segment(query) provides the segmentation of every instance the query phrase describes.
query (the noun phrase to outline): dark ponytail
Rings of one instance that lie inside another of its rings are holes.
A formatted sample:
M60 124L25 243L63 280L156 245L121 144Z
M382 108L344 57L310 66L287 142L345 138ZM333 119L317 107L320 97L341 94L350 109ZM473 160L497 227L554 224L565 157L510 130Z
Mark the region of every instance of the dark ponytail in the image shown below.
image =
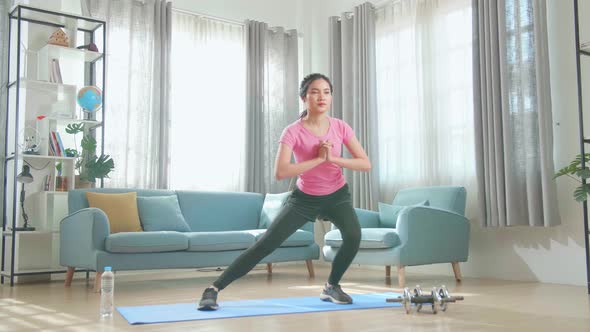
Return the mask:
M330 92L333 93L333 86L329 78L326 76L322 74L318 73L314 73L307 75L302 81L300 87L299 94L301 98L304 98L307 94L310 84L319 79L325 80L329 85L330 87ZM300 115L300 118L304 118L308 114L308 110L303 110Z

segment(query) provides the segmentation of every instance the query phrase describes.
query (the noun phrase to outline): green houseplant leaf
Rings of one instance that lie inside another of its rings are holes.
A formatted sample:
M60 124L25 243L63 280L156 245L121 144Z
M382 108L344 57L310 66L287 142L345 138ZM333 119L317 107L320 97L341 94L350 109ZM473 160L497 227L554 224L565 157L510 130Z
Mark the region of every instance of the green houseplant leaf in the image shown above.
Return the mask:
M576 173L577 176L583 179L587 179L590 178L590 169L588 168L584 168L586 169L577 170Z
M95 139L91 136L89 135L87 135L82 139L81 144L82 149L86 151L86 152L93 153L96 151L97 143Z
M576 200L576 201L581 202L585 201L587 198L588 194L590 194L590 184L584 184L580 186L576 188L576 189L574 192L574 196Z
M84 180L92 182L96 182L96 178L103 178L108 177L108 175L114 168L114 162L112 158L108 155L102 155L98 157L94 156L89 160L85 163L85 169Z
M83 181L96 182L96 179L108 177L108 175L114 168L114 160L108 155L96 156L97 143L96 139L88 133L88 129L81 123L74 123L66 125L66 133L74 135L74 141L76 141L76 134L83 133L83 137L80 143L81 151L78 151L76 142L76 149L66 149L66 157L76 157L75 168L80 176L80 180Z
M581 202L586 201L588 196L590 193L590 184L584 184L582 181L590 178L590 168L588 168L590 165L590 153L585 153L584 156L585 162L589 164L588 166L583 168L581 167L582 161L582 155L578 154L575 159L571 161L569 165L562 168L554 175L554 179L563 176L567 176L571 178L580 183L580 185L575 190L573 195L576 201Z
M76 134L84 131L84 124L78 123L71 123L73 124L68 124L65 130L66 130L66 133L74 135Z

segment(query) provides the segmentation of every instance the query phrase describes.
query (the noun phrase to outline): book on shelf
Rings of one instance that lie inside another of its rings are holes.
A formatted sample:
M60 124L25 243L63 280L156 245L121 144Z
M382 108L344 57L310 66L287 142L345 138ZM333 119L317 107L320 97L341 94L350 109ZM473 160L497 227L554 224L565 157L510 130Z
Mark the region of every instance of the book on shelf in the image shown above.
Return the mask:
M54 143L56 148L57 156L63 156L62 151L59 145L57 137L56 132L52 132L53 140L54 138Z
M48 155L51 156L57 156L57 151L53 141L53 137L51 132L49 133L48 148Z
M64 152L63 147L59 142L58 135L55 131L51 131L50 133L50 137L49 141L50 143L50 147L49 152L50 150L50 155L61 157L64 156Z
M66 156L65 151L65 149L60 135L59 132L55 132L56 136L57 136L57 140L58 146L61 152L61 156Z
M46 191L50 191L50 186L51 180L52 178L50 174L49 174L45 176L44 183L44 190Z
M61 84L63 83L59 61L58 59L51 59L49 66L49 81L52 83L57 83Z
M64 146L59 132L54 131L50 131L49 138L49 144L48 155L52 156L65 157L66 157L65 150L65 146Z

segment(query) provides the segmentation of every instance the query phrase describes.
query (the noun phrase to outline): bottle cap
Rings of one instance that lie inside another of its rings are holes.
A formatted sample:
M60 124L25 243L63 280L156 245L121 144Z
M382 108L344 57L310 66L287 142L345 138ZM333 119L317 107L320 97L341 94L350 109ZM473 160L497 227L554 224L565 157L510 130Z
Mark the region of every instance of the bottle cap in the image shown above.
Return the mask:
M106 271L110 271L113 269L109 266L106 266L104 269L105 273Z

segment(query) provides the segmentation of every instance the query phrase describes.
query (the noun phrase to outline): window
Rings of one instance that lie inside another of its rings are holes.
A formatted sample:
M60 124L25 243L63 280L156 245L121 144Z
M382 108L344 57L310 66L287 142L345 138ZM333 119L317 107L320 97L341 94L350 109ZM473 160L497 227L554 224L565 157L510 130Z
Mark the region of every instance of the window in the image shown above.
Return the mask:
M243 176L245 147L246 83L246 60L245 27L242 25L175 11L173 15L171 63L171 133L170 188L182 189L229 191L243 191Z
M376 15L377 97L379 124L379 162L381 195L386 201L393 198L393 193L403 187L419 185L454 184L464 185L468 182L475 182L472 80L472 29L471 0L431 1L402 0L378 9Z

